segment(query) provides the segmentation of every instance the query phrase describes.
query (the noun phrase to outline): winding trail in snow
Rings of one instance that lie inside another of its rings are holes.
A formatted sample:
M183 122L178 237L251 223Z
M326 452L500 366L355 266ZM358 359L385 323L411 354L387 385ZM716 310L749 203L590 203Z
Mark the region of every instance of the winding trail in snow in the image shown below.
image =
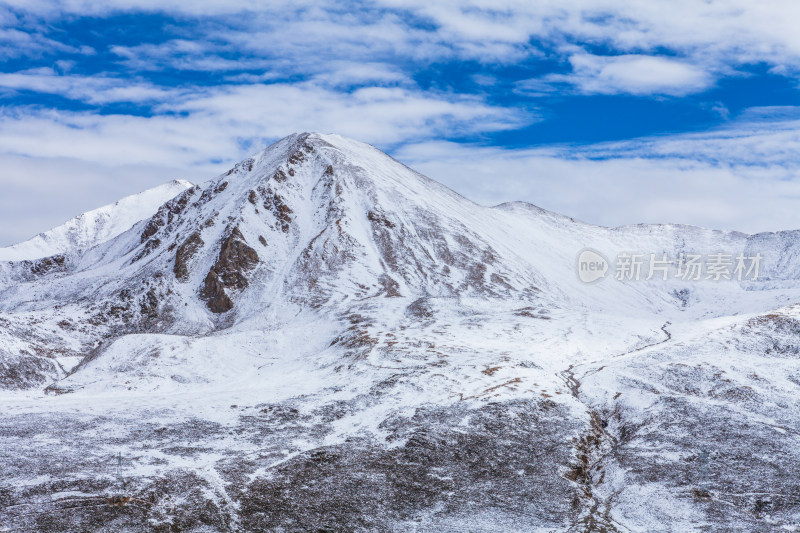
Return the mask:
M600 416L593 406L581 399L581 379L605 369L604 364L577 377L575 371L576 365L572 364L565 370L557 372L557 376L562 380L572 396L585 407L590 417L590 428L588 432L593 441L584 435L576 446L577 455L588 456L595 453L597 458L585 465L584 480L581 488L586 500L586 510L570 526L569 531L576 531L582 529L587 532L598 531L619 532L619 527L629 531L629 528L611 517L616 492L605 498L598 497L593 489L595 485L602 483L605 473L603 462L616 453L624 443L621 435L614 435L609 431L607 421ZM667 320L660 329L665 335L664 339L612 356L608 359L634 355L671 341L673 337L667 327L672 324ZM595 482L593 475L596 471L600 473L599 481ZM587 443L594 442L593 448Z

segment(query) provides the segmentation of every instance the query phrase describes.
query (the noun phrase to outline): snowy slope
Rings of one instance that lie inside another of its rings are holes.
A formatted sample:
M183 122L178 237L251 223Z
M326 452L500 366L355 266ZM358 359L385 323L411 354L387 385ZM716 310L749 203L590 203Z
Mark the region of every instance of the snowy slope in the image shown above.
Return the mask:
M0 393L6 407L0 461L11 466L0 482L10 530L80 530L84 529L222 531L793 531L800 518L798 471L800 412L800 258L797 232L752 235L677 225L593 226L522 203L481 207L408 168L373 147L334 135L294 134L243 161L227 172L179 194L115 237L64 258L0 263ZM762 275L756 281L615 280L613 259L620 253L668 254L763 255ZM612 259L610 278L587 285L576 274L577 255L588 247ZM104 466L124 455L124 483ZM34 438L49 452L32 458L24 452ZM111 493L134 498L106 513Z
M29 240L8 247L0 248L0 261L15 261L35 259L76 251L84 250L113 238L131 227L137 222L152 215L158 207L184 190L193 186L185 180L173 180L173 181L124 198L116 202L82 214L53 229L39 234Z

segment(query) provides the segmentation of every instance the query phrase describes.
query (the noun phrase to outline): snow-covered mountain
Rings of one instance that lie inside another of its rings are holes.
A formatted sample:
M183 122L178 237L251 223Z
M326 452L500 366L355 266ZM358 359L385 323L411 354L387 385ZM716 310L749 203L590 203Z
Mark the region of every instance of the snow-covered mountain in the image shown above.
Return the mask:
M351 531L792 531L800 518L798 469L800 368L800 261L798 232L750 235L674 225L602 228L519 203L483 208L408 168L373 147L334 135L294 134L201 185L188 188L128 228L75 244L53 256L0 263L0 394L4 403L2 461L11 466L0 479L0 522L14 530ZM691 255L728 257L731 279L695 279L682 274ZM666 259L667 279L643 265L641 279L615 279L629 257ZM585 249L606 262L607 278L587 284L578 277L579 257ZM759 256L759 273L737 280L735 260ZM25 453L30 438L42 442L35 458ZM146 212L134 199L122 212Z
M27 241L0 249L0 261L16 261L38 259L65 253L82 251L114 238L138 222L153 215L162 204L193 185L186 180L174 180L170 182L124 198L116 202L82 214L53 229L39 234Z

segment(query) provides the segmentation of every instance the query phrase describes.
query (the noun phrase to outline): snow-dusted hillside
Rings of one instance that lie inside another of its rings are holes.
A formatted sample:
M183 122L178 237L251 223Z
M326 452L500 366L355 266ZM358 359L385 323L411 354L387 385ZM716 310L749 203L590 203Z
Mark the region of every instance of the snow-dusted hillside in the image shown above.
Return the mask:
M193 185L189 182L184 180L174 180L170 182L124 198L116 202L82 214L53 229L39 234L27 241L0 249L0 261L16 261L36 259L72 252L84 250L114 238L141 220L152 216L160 205Z
M800 301L800 261L797 232L751 235L675 225L599 228L519 202L490 208L476 205L365 144L333 135L293 134L202 185L187 189L117 236L52 257L0 263L0 391L4 407L0 452L7 467L0 481L0 521L9 530L262 531L793 531L800 520L800 459L800 341L796 304ZM761 257L760 276L719 281L676 278L677 258L694 254ZM616 280L615 274L626 253L670 257L669 279ZM577 257L586 248L609 259L607 279L585 284L577 274ZM41 453L26 453L33 441Z

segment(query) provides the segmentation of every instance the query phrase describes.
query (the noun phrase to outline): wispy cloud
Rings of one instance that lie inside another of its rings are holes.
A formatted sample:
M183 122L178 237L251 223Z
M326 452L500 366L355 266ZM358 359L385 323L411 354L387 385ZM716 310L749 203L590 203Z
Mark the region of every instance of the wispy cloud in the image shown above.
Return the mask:
M52 228L81 213L118 200L125 196L159 185L173 178L182 178L199 182L211 175L215 168L199 169L187 169L169 165L104 163L71 157L29 157L0 153L1 180L3 193L0 198L0 247L25 240L42 231Z
M714 82L714 76L704 69L685 61L662 57L633 54L612 56L601 56L582 53L569 56L569 62L573 70L567 74L550 74L537 79L526 80L518 83L518 87L524 92L545 93L558 90L563 91L572 89L583 94L606 94L665 95L679 96L707 89Z
M144 73L165 70L243 73L249 77L269 74L274 77L335 77L337 62L368 63L402 70L404 65L460 60L509 65L539 57L562 60L568 71L529 81L526 88L537 91L553 83L567 83L585 93L613 93L681 95L706 89L720 77L754 64L767 64L776 75L800 76L800 40L793 22L800 16L800 5L787 1L754 2L741 0L655 2L639 1L622 4L609 0L560 1L546 0L540 2L471 0L464 1L380 0L349 3L345 6L310 1L257 3L248 0L183 2L175 0L114 0L102 2L87 0L11 0L5 3L12 9L0 21L0 46L7 42L8 57L49 51L78 53L80 47L62 41L58 33L47 34L48 23L61 17L106 16L144 12L179 17L163 38L141 43L109 43L108 49L127 70ZM601 54L584 50L586 43L606 50Z
M79 47L71 46L47 37L41 33L30 31L24 31L9 26L0 28L0 56L6 60L23 57L40 56L46 53L59 52L89 54L94 51L89 47ZM15 20L9 24L16 24ZM6 20L1 22L10 23Z
M173 88L157 87L150 83L124 79L96 76L61 75L49 67L11 73L0 73L0 91L31 91L39 93L57 95L70 99L95 104L103 104L119 102L137 103L146 102L157 102L175 98L184 91Z
M190 94L172 92L166 101L159 103L153 116L136 116L23 108L0 113L0 144L3 152L34 157L78 157L89 161L164 164L179 164L185 167L204 165L207 161L240 157L262 145L294 131L310 131L337 132L371 142L387 145L432 138L457 131L468 133L492 131L518 127L531 119L507 109L489 105L474 97L430 93L397 88L368 87L345 93L307 83L303 84L234 85L210 88ZM124 88L114 86L109 95Z
M511 61L546 50L558 50L561 46L589 42L614 50L619 54L642 54L665 49L691 59L690 64L746 64L761 62L796 72L800 66L800 42L794 22L800 17L800 5L790 1L713 0L706 2L679 0L670 3L643 1L621 3L610 0L545 0L541 2L472 0L461 1L385 0L357 2L341 5L309 1L260 3L248 0L201 0L197 2L140 0L7 0L6 4L15 11L51 20L63 16L107 16L114 13L151 12L197 17L196 25L215 40L205 44L234 45L239 49L260 52L296 50L299 43L323 57L326 49L319 42L326 42L332 54L350 51L360 54L390 52L408 57L438 57L455 56L483 61ZM190 55L200 41L171 43L164 50ZM148 53L156 58L160 51L151 49ZM126 47L116 49L124 55Z
M725 128L708 132L651 137L613 143L512 150L444 142L425 142L404 146L394 154L400 159L476 201L486 205L521 200L593 223L611 226L640 223L684 223L719 229L731 229L752 232L800 228L796 207L800 197L800 110L793 108L793 119L766 120L764 112L758 121L740 120ZM791 110L783 108L781 113L785 118Z
M402 128L383 129L377 120L350 135L373 142L406 163L481 204L490 205L519 199L593 223L613 226L640 222L696 224L707 227L755 232L800 227L795 208L800 198L800 112L797 108L769 109L751 113L728 127L709 132L649 137L614 143L517 149L437 141L431 134L405 141L411 134ZM265 114L247 117L247 104L239 90L218 99L191 102L204 113L185 116L131 117L33 111L0 118L0 145L18 155L0 153L5 191L48 206L46 218L18 216L27 223L14 225L7 242L26 237L85 210L175 177L200 181L224 171L236 158L231 155L249 153L257 144L242 146L226 126L247 135L265 134L259 147L288 132L282 123L269 124ZM319 101L286 123L300 123L321 116L332 126L349 116L335 101L320 115ZM395 114L404 115L405 96L391 93L354 95L350 105L370 101L397 106ZM428 113L420 112L409 124L419 124L451 107L433 102ZM302 100L291 86L282 99L270 93L277 107ZM255 99L265 97L260 87L253 87ZM342 131L335 127L308 127L324 131ZM366 115L376 111L368 107L361 111Z
M610 0L381 0L328 3L308 0L264 2L247 0L6 0L0 12L0 157L38 169L54 159L74 162L61 168L103 168L129 182L124 194L144 188L161 168L185 177L210 176L237 158L295 130L338 132L379 145L418 165L466 195L485 202L523 198L600 223L670 220L747 229L793 225L786 198L794 197L798 174L795 108L771 106L732 123L742 110L718 98L695 105L729 126L706 134L653 137L579 147L512 149L484 144L500 138L491 134L525 128L552 115L542 108L550 98L590 100L593 94L663 102L702 97L727 79L743 77L757 66L797 84L800 77L800 37L793 23L800 18L800 5L789 1L695 0L617 2ZM746 197L764 201L764 213L740 211ZM77 179L66 170L52 180ZM461 140L461 144L436 142L440 138ZM634 203L631 190L645 199Z

